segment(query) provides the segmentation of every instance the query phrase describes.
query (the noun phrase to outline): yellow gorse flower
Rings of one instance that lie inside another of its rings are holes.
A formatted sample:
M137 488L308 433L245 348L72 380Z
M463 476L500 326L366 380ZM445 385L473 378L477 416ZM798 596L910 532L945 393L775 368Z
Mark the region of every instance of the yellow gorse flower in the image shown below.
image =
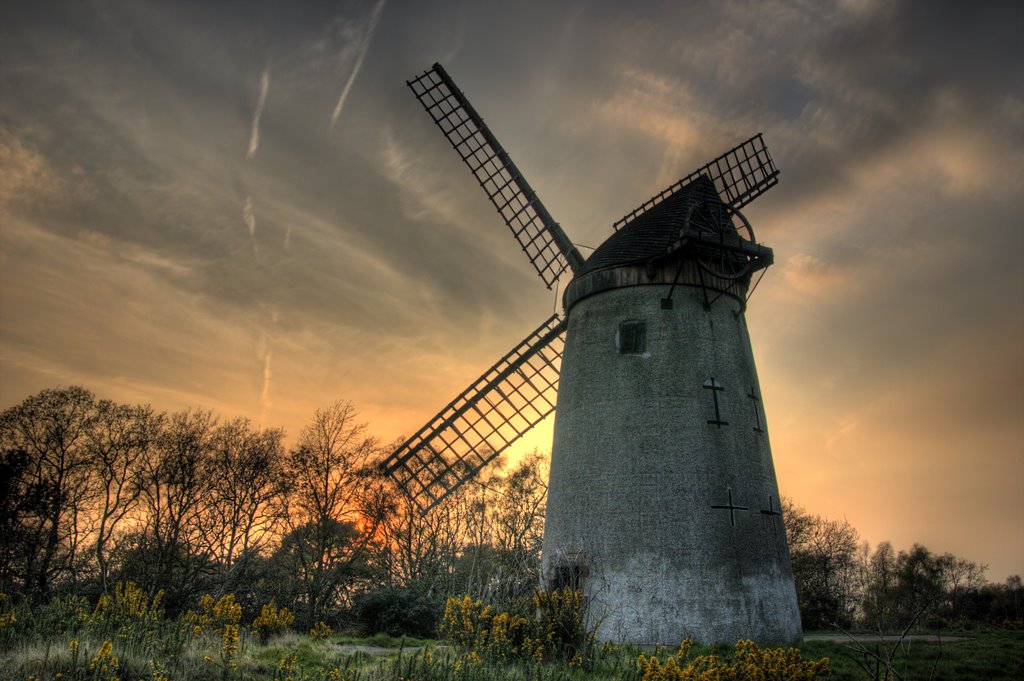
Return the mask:
M94 674L93 678L102 678L109 673L109 678L116 680L119 666L119 661L117 657L112 655L113 646L111 641L105 640L89 664L88 670Z
M239 642L239 629L237 625L228 624L224 626L222 636L222 652L227 655L233 655L238 652Z
M222 638L226 625L238 625L241 617L241 607L235 600L234 593L223 595L216 600L209 594L204 595L199 602L199 611L188 610L182 617L182 622L189 627L194 635L199 635L206 632Z
M296 665L297 655L293 652L290 656L279 659L277 672L274 677L276 681L294 681L294 673Z
M309 636L314 640L320 640L328 638L333 634L333 629L323 621L319 621L309 632Z
M252 633L263 640L272 635L282 633L288 629L294 622L295 616L286 608L277 609L271 602L262 606L260 614L253 622L251 628Z
M212 614L214 618L228 624L238 624L241 617L241 606L235 602L234 594L230 593L225 595L218 599L212 610Z
M161 604L164 594L163 590L158 591L152 598L141 588L132 581L120 582L115 586L113 597L106 594L101 595L91 615L88 619L92 624L100 624L106 622L113 622L123 625L133 623L155 623L161 618ZM85 620L84 613L78 619Z
M534 593L531 603L523 604L523 610L536 612L536 616L532 618L514 612L496 611L490 606L466 596L460 598L452 597L446 601L442 622L442 633L458 647L477 656L499 661L517 658L541 662L553 659L561 659L567 664L580 668L587 666L596 647L592 634L586 632L582 594L579 590L566 589L558 591Z
M151 681L170 681L170 677L168 676L166 671L160 663L156 660L150 659L149 664L151 671Z
M737 641L733 662L725 661L712 654L686 661L693 642L687 639L680 647L675 656L667 658L663 664L656 654L649 657L641 654L637 662L641 681L765 681L769 679L781 681L817 681L830 675L829 660L803 661L798 649L762 648L750 641Z

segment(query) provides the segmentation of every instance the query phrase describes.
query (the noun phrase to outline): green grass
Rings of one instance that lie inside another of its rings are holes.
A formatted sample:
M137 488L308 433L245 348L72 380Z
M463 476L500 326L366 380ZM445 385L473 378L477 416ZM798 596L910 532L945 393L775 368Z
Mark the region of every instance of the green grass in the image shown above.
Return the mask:
M430 645L435 646L441 642L433 639L421 639L413 637L396 637L383 633L377 633L368 637L336 636L331 638L331 641L340 645L350 645L389 649L412 648L419 648Z
M119 658L121 679L152 679L152 659L168 671L169 678L196 681L235 679L270 681L289 677L294 681L392 681L403 677L423 681L448 679L460 655L444 642L379 635L367 637L335 636L318 642L297 633L275 637L262 646L254 638L243 637L234 670L224 666L218 641L209 637L195 637L173 656L163 656L161 641L145 642L113 638L114 653ZM1024 679L1024 631L979 630L951 634L964 640L933 642L918 641L865 643L865 649L884 657L894 650L894 668L904 679L967 680ZM101 638L81 632L76 664L68 646L72 636L65 632L47 638L21 642L0 651L0 679L28 679L33 675L41 681L52 681L60 671L65 679L87 679L87 664L102 644ZM468 672L464 663L461 678L471 681L621 681L635 667L638 650L624 647L601 654L595 668L588 671L570 670L555 664L537 665L520 662L475 664ZM829 656L835 681L851 681L875 678L856 663L864 657L843 641L807 641L799 646L806 661ZM695 646L690 657L715 651L723 655L729 646ZM675 652L672 646L657 650L662 658Z
M1024 631L1009 631L993 629L965 632L954 632L946 635L963 640L928 642L923 641L885 642L869 642L862 644L868 652L886 658L891 654L895 671L907 680L930 679L937 681L957 681L966 680L991 681L1006 680L1019 681L1024 678ZM832 678L836 681L861 681L875 678L875 662L849 643L834 641L807 641L799 646L805 659L831 658ZM870 668L870 673L866 672L858 661ZM883 670L876 678L885 678Z

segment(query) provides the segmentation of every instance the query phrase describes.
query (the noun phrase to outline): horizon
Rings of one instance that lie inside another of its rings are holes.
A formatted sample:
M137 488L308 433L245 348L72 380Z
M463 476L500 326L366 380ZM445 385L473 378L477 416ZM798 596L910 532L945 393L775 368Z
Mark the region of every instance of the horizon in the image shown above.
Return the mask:
M0 399L4 410L43 389L78 384L101 397L171 412L195 407L285 430L290 444L318 408L349 400L383 443L410 435L552 313L561 293L546 290L479 187L404 84L436 62L443 63L584 256L610 235L612 223L693 169L761 130L781 174L779 184L744 210L759 240L774 249L776 260L753 295L747 315L781 494L816 515L848 520L866 542L907 550L915 543L988 565L991 582L1024 572L1024 270L1018 254L1024 250L1024 53L1014 33L1024 22L1022 6L842 0L803 7L795 3L653 3L624 8L611 1L507 6L451 1L438 8L381 1L254 8L139 2L34 3L0 9ZM551 417L512 451L551 450Z

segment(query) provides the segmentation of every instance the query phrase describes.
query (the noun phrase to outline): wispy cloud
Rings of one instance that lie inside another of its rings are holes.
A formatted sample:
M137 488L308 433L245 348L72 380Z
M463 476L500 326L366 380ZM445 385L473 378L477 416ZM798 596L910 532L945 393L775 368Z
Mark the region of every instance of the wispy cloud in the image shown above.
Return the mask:
M256 220L255 213L251 196L246 195L243 205L243 220L247 228L254 256L259 258L259 245L255 238L256 234Z
M260 139L260 121L266 101L269 90L270 80L269 66L262 71L260 78L260 91L256 107L252 118L251 131L248 149L246 155L247 159L252 159L255 155L259 147Z
M0 206L14 202L29 202L59 198L64 188L64 184L45 157L29 143L9 129L0 128Z
M378 0L373 9L366 27L360 39L356 59L348 78L344 85L331 116L330 129L334 128L343 111L345 104L355 80L362 66L364 59L372 40L381 13L387 0Z
M431 165L407 151L395 136L393 129L389 124L383 131L382 159L385 175L393 184L399 193L400 207L405 216L415 221L434 220L450 225L461 224L463 220L453 196L444 189L444 184L433 171Z
M248 230L249 237L255 237L256 227L255 213L251 196L246 196L243 205L243 220Z
M272 376L271 365L272 354L269 346L269 342L265 333L261 335L260 350L263 355L262 380L262 387L260 395L260 428L268 427L267 418L272 407L271 396L271 380Z
M824 294L843 281L843 277L832 263L825 262L813 255L805 253L797 253L790 257L783 267L783 275L787 283L802 292Z

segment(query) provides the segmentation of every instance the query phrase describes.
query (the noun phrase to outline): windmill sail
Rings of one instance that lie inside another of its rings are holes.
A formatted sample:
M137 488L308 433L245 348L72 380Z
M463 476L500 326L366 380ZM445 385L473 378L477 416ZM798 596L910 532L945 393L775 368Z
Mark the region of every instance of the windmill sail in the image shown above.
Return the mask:
M380 469L392 478L424 513L451 493L554 410L566 323L557 315L553 315L456 398L420 430L380 464Z
M613 224L615 231L701 176L706 176L713 182L723 201L733 209L740 209L762 193L778 183L778 171L764 142L762 132L730 150L660 192Z
M497 140L440 64L435 64L432 68L407 83L426 110L474 175L549 289L568 267L577 272L583 264L582 257L559 225L555 222L534 191Z

